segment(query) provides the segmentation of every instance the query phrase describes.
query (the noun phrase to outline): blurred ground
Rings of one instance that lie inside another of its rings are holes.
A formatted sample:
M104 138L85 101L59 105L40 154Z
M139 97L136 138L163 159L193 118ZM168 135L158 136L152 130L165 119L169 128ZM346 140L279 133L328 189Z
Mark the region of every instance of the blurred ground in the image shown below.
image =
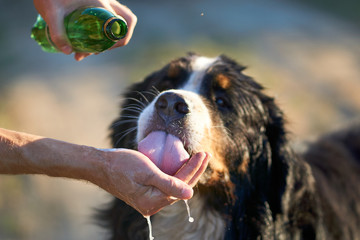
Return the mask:
M0 127L56 138L62 140L99 147L109 147L107 128L118 112L119 95L130 82L138 81L151 71L157 69L172 59L191 51L210 56L214 56L224 53L249 67L246 73L267 87L269 94L275 96L286 114L294 141L307 140L360 116L360 38L359 23L333 11L324 11L321 4L313 8L311 4L302 5L295 1L248 1L230 0L225 2L209 0L186 1L123 1L140 19L130 45L124 48L104 53L77 63L69 56L44 53L29 36L36 13L31 0L0 1L0 9L3 9L0 20ZM110 198L105 192L88 183L38 176L0 176L0 240L36 240L101 239L104 233L94 225L90 217L95 207L99 207ZM344 0L343 4L352 3Z

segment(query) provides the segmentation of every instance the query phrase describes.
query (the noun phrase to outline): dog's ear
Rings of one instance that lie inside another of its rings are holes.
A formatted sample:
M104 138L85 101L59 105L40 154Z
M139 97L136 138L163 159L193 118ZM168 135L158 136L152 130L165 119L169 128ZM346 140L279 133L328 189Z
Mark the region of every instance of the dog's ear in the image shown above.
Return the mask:
M263 96L262 99L263 104L265 107L267 114L267 119L265 127L266 131L266 134L268 138L272 148L272 152L273 152L282 148L285 143L286 145L287 141L285 126L285 122L283 113L276 104L273 98L265 96Z
M283 113L276 104L273 98L266 96L262 96L262 101L267 113L267 120L265 126L265 133L269 146L270 153L267 154L271 157L271 164L269 170L269 180L267 200L273 214L278 213L282 211L281 200L285 191L287 178L289 174L290 164L294 161L296 157L289 146L285 125L285 121Z
M241 239L245 238L249 239L256 238L261 232L268 231L270 233L273 226L270 224L275 216L282 211L282 198L286 188L286 184L289 168L289 159L293 158L287 146L287 142L282 111L277 106L274 99L263 94L260 88L253 88L254 100L257 99L256 103L261 105L258 110L259 115L251 121L253 128L248 135L248 149L250 157L249 164L246 173L241 177L236 176L232 179L236 188L235 187L236 203L230 206L228 211L231 219L228 224L228 229L226 232L225 239ZM259 222L260 218L266 222ZM253 219L247 218L252 215Z

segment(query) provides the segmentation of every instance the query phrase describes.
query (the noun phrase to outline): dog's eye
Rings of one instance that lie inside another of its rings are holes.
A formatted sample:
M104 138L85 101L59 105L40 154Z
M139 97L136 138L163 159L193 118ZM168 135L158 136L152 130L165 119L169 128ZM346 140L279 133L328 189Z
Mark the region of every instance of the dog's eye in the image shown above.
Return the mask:
M228 106L227 101L222 97L218 97L215 99L215 103L220 107L224 108Z

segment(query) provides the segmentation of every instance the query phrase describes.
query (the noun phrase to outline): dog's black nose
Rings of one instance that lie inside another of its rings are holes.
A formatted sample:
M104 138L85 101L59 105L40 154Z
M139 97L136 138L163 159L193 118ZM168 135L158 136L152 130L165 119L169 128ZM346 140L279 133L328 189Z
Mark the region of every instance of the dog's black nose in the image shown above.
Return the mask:
M175 93L171 92L167 92L162 94L161 95L157 100L155 104L156 109L158 113L165 121L170 120L174 120L179 119L183 117L188 113L190 112L189 107L184 98L181 96Z

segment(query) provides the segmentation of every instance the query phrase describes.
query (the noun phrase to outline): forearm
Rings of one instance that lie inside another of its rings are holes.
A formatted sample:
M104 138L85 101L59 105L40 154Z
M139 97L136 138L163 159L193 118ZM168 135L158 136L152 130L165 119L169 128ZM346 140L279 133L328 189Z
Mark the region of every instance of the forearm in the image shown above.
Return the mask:
M53 139L1 129L0 130L0 174L45 174L50 176L63 177L78 179L84 179L93 182L97 180L98 175L102 174L102 170L104 163L100 161L102 152L91 147L73 144Z

